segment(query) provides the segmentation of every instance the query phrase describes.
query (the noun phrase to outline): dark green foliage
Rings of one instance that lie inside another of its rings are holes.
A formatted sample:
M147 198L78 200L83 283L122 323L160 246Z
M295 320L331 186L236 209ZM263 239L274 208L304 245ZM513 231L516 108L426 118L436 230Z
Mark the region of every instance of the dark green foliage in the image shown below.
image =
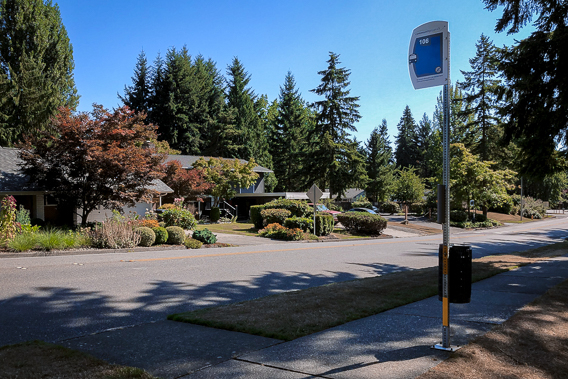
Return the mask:
M135 229L135 232L140 235L140 239L139 246L148 247L153 245L156 239L156 236L154 232L151 228L145 227L140 227Z
M380 202L386 201L389 197L392 191L394 180L393 154L388 136L387 121L383 119L381 126L376 128L372 131L369 139L366 144L366 169L369 180L365 188L367 195L370 200Z
M290 211L292 216L301 217L309 217L309 215L313 215L313 208L309 206L307 202L300 200L279 199L275 199L270 202L263 205L264 209L275 209L277 208L282 209L286 209Z
M23 140L24 134L36 134L39 130L47 130L50 119L56 114L59 107L75 108L78 101L73 75L74 64L72 47L65 28L62 22L58 6L43 0L3 0L0 4L0 146L11 146Z
M424 214L426 210L426 203L424 202L415 202L409 205L409 211L410 213L419 214Z
M261 229L263 226L263 220L261 214L261 210L265 209L264 205L253 205L255 206L251 206L249 211L250 213L250 220L254 225L256 229Z
M286 209L265 209L260 212L263 220L263 225L267 225L275 223L282 225L286 219L291 216L291 212Z
M155 227L151 229L154 231L156 238L154 244L159 245L167 243L168 237L168 233L165 227Z
M213 222L217 222L220 218L220 208L218 207L212 207L210 213L210 221Z
M387 202L385 202L380 205L381 212L386 213L394 214L395 213L399 213L401 210L400 206L398 203L391 201Z
M199 241L203 242L205 244L212 244L217 242L217 239L216 235L206 228L200 231L198 230L194 232L193 233L192 238Z
M472 149L473 153L479 155L482 161L494 160L499 154L499 141L502 134L497 113L499 105L497 101L497 95L500 88L500 82L498 68L498 57L496 48L487 36L482 34L476 46L476 56L469 60L472 71L461 71L465 80L460 86L466 93L463 98L468 106L465 111L473 116L468 121L467 127L473 130L477 130L478 137L475 148Z
M284 86L280 88L280 92L276 116L272 122L272 128L270 134L270 151L273 158L274 173L278 180L277 189L283 191L301 191L304 180L302 178L308 146L306 141L310 127L310 114L308 109L296 88L296 84L292 73L288 72L286 76Z
M124 96L118 95L122 102L132 110L148 113L150 106L150 98L152 89L151 84L151 74L144 51L142 50L138 57L134 71L134 75L132 78L132 86L125 86L124 92Z
M322 76L320 86L310 91L325 98L313 104L316 114L316 125L310 137L310 165L307 170L311 179L318 184L320 188L329 188L332 195L343 195L346 190L354 187L361 188L365 185L367 178L365 169L364 158L360 152L359 145L349 134L357 131L355 125L361 117L358 110L359 106L359 97L350 96L349 82L350 70L340 67L339 55L331 51L327 69L317 73Z
M450 221L457 222L463 222L467 221L468 217L468 213L466 211L462 210L454 210L450 211Z
M379 215L375 215L364 212L345 212L347 213L338 214L337 217L339 221L345 228L348 232L369 235L380 235L387 225L387 221Z
M354 201L352 204L352 207L355 208L369 208L369 210L372 206L371 202L364 197L362 199Z
M168 226L166 229L168 233L168 238L167 243L170 244L178 245L183 244L186 238L185 237L185 232L181 227L175 226Z
M308 232L313 230L313 219L311 218L299 217L293 217L291 218L287 218L284 222L284 226L287 228L292 229L296 229L296 228L300 229L304 232Z
M161 213L161 216L163 221L167 227L174 226L178 226L185 229L193 230L197 223L192 213L188 210L184 209L175 208L173 209L168 209Z
M202 242L192 238L186 238L184 242L185 247L189 249L197 249L201 248L203 244Z
M43 226L45 225L45 221L43 219L39 218L32 218L30 222L31 225L34 226Z
M395 141L396 147L394 155L397 167L402 168L413 167L417 167L419 159L419 153L416 144L416 132L417 126L408 105L407 105L404 110L401 118L397 126L398 130L398 134Z
M417 150L417 163L416 167L421 177L424 178L430 177L435 175L435 172L431 166L430 161L432 158L433 150L436 142L432 126L432 123L426 114L424 114L418 125L415 135L414 144Z
M325 213L320 213L315 216L316 229L315 234L318 236L324 236L328 235L332 233L334 228L334 220L333 216L324 212Z

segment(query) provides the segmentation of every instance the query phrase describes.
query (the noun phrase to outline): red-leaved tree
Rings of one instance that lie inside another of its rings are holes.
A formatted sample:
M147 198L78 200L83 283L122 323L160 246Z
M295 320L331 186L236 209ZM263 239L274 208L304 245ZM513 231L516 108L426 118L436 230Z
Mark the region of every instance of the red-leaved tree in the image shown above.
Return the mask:
M156 138L156 126L144 124L145 114L138 114L124 107L109 111L95 104L90 114L84 113L74 114L68 109L62 108L50 124L51 130L42 133L38 136L30 136L20 147L20 156L23 161L21 170L29 176L32 185L53 192L59 203L81 210L82 225L86 224L88 216L96 208L118 209L125 205L131 205L152 195L151 185L153 181L162 177L162 163L165 159L165 154L157 154L155 149L142 146L145 141Z
M176 196L191 199L201 200L200 195L208 194L216 185L205 181L203 170L199 169L184 169L179 161L173 160L165 164L165 176L163 180L169 187L173 189Z

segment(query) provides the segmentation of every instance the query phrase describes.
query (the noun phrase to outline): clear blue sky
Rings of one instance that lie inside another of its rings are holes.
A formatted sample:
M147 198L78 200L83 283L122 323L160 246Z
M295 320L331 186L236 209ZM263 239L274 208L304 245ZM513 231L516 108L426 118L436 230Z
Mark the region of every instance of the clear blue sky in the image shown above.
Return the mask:
M483 32L498 46L509 45L529 35L533 28L527 27L514 36L493 32L496 21L501 15L500 9L489 13L481 0L439 1L409 0L405 1L363 0L288 0L284 1L256 0L162 0L100 0L94 1L56 0L74 50L75 79L80 98L79 111L91 111L91 103L99 103L110 109L121 105L116 93L123 93L124 85L130 85L137 57L143 48L151 64L159 51L164 56L169 48L186 46L191 54L213 59L223 73L236 55L251 76L250 84L256 94L266 94L270 100L277 99L287 71L291 71L303 98L311 102L319 99L310 91L319 85L320 77L317 72L325 69L330 50L339 55L343 66L351 70L351 94L359 97L361 118L355 134L359 141L367 140L371 131L384 117L388 123L391 143L397 133L396 126L406 105L410 108L417 123L425 112L431 119L441 87L413 90L408 73L408 46L412 30L423 23L438 20L448 21L451 35L451 82L464 79L459 70L470 70L469 61L475 54L475 44Z

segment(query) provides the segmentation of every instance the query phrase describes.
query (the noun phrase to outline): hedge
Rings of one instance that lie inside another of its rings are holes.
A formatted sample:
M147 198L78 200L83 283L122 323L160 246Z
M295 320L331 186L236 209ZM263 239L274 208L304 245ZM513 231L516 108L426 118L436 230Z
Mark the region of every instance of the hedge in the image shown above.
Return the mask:
M300 229L305 232L309 232L313 231L313 219L311 218L299 217L293 217L291 218L287 218L284 222L284 226L287 228L292 229L296 229L296 228Z
M387 225L387 221L379 215L376 215L365 212L345 212L347 213L338 214L337 217L346 230L350 232L368 235L380 235Z
M290 229L283 226L277 223L267 225L264 229L259 230L259 235L265 237L286 240L301 240L305 237L301 229Z
M291 216L291 211L284 209L264 209L260 212L263 220L263 225L273 224L274 223L283 224L285 220Z
M158 245L167 243L168 237L168 233L165 227L156 227L151 229L155 232L155 234L156 238L154 244Z
M320 214L316 214L315 220L316 224L316 229L315 234L318 236L325 236L331 234L333 231L335 222L333 216L327 213L322 213Z

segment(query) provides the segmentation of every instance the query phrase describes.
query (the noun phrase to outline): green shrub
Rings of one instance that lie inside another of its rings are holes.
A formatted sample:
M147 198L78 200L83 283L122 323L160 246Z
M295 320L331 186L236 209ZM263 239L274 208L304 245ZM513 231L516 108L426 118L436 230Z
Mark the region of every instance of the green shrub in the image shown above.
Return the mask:
M31 223L29 210L25 209L23 205L19 205L18 209L16 212L16 217L15 222L16 222L22 225L30 225Z
M372 203L365 197L363 197L358 200L353 202L352 205L353 208L369 208L369 210L372 206Z
M464 222L455 222L451 221L450 224L452 227L456 227L468 229L475 228L481 228L492 227L496 226L501 225L498 221L487 219L486 221L478 222L472 222L468 221Z
M309 206L307 202L300 200L277 199L263 205L264 209L285 209L291 212L291 216L302 217L306 217L313 213L313 208Z
M291 211L284 209L265 209L261 211L261 215L263 220L263 224L266 225L270 224L277 223L282 225L286 219L291 216Z
M301 240L305 237L301 229L289 229L277 223L267 225L264 229L259 230L259 235L270 238L285 240Z
M168 237L168 233L165 227L155 227L151 229L154 231L156 238L154 244L159 245L167 243Z
M313 231L313 219L309 218L301 217L294 217L290 218L287 218L284 222L284 226L289 229L296 229L296 228L300 229L304 232L309 232Z
M178 245L183 244L186 238L185 237L185 232L181 227L175 226L170 226L166 228L166 229L168 233L168 238L167 243L170 244Z
M483 222L487 221L487 216L486 216L482 214L475 214L475 221L478 222ZM473 221L473 216L472 219Z
M330 234L333 232L334 224L335 224L333 216L327 213L324 212L316 214L315 218L316 228L315 234L318 236L325 236ZM313 230L313 225L312 228Z
M421 214L425 213L426 205L426 203L424 202L418 202L410 204L409 208L409 212L415 214Z
M219 207L212 207L210 213L210 220L211 222L215 222L219 221L220 217L220 211Z
M175 226L181 227L182 229L186 229L193 230L197 223L192 213L188 210L184 209L175 208L166 210L161 214L163 222L165 223L166 227ZM178 244L180 244L184 241L183 241Z
M206 228L202 230L194 232L192 238L202 242L205 244L211 244L216 243L217 240L216 235Z
M153 230L147 227L139 227L133 230L136 232L139 236L140 234L140 240L138 244L139 246L148 247L153 245L156 239L156 236Z
M166 228L167 226L165 222L162 221L158 223L159 227Z
M450 213L450 222L458 222L456 223L465 222L468 220L468 215L466 211L459 209L461 210L451 210Z
M256 229L262 229L263 225L263 220L261 214L261 212L264 208L265 210L264 205L254 205L250 207L249 214L251 223L253 223Z
M34 249L36 246L36 235L31 233L20 234L16 235L13 239L9 241L7 246L11 249L20 252Z
M186 238L184 242L184 246L189 249L197 249L201 248L203 244L201 241L191 238Z
M348 232L368 235L380 235L387 225L387 221L379 215L372 214L365 212L348 212L337 215L338 219Z
M400 208L399 204L395 202L390 201L381 204L380 208L382 213L388 213L392 214L399 213L401 209Z

